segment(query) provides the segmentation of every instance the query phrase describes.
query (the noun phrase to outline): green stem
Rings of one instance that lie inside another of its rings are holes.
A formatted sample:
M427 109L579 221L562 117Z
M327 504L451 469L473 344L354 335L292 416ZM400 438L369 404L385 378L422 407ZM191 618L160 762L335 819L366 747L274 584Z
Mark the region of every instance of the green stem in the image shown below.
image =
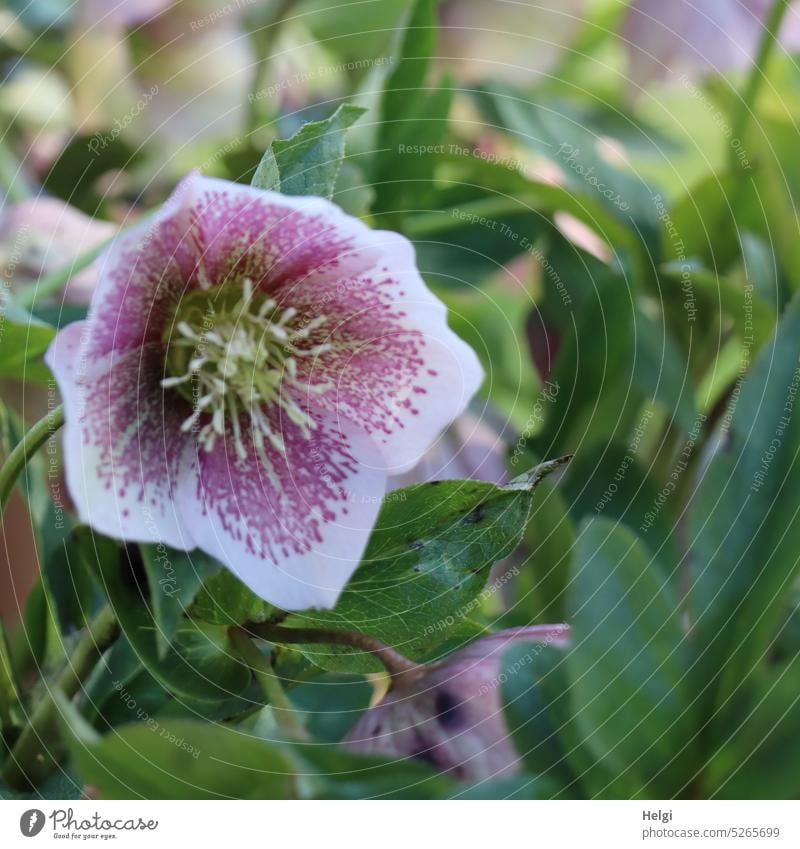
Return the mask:
M28 430L10 453L0 469L0 513L3 512L18 478L31 458L36 452L64 423L64 413L63 406L59 406L47 414Z
M359 632L327 629L301 628L291 628L272 625L265 623L249 623L245 627L249 633L271 642L289 644L328 644L343 645L363 650L372 654L382 663L391 677L395 681L410 674L417 674L421 667L378 639Z
M775 0L764 24L764 31L743 93L738 103L732 124L732 133L730 138L744 144L744 137L754 113L757 98L764 80L767 65L777 40L783 19L789 7L789 0ZM731 147L731 160L734 170L738 164L737 152Z
M298 720L293 707L272 667L270 660L261 653L253 642L248 632L240 628L231 628L229 633L232 643L253 672L269 705L273 709L278 726L292 737L299 740L308 739L305 730Z
M30 309L37 300L58 293L73 276L94 262L111 241L110 239L81 254L69 263L42 277L38 281L29 284L17 292L14 298L15 302L26 309Z
M13 787L34 786L48 774L64 751L58 739L58 714L52 693L57 689L70 699L76 694L83 680L93 669L97 660L117 636L119 628L115 614L110 607L105 607L89 625L78 643L68 656L67 664L53 685L48 688L14 746L3 770L3 780Z
M257 53L257 57L250 91L248 97L248 111L246 126L248 132L252 132L260 128L260 111L261 93L264 88L267 69L275 39L282 23L291 9L294 0L279 0L274 11L268 20L260 26L254 26L251 30L250 34Z

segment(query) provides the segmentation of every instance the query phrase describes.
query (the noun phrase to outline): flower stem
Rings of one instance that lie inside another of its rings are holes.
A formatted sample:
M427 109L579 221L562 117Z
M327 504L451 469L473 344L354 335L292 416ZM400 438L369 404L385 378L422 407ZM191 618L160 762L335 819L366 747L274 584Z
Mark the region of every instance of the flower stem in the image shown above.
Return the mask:
M730 138L744 144L744 137L754 113L755 104L765 77L766 67L777 40L783 19L789 7L789 0L774 0L764 25L764 29L750 73L732 122L732 133ZM736 150L731 146L731 159L734 170L738 163Z
M70 700L77 692L83 679L91 672L97 660L118 635L119 627L115 614L110 606L105 606L89 625L78 643L68 656L67 664L53 685L48 687L44 696L37 706L13 748L6 763L2 776L4 781L14 787L34 786L47 775L62 752L62 747L56 735L58 716L52 692L59 690Z
M270 660L261 653L253 642L249 633L241 628L233 627L229 632L232 643L253 672L269 704L274 712L276 721L279 727L295 739L305 740L307 736L304 729L298 720L293 707L272 667Z
M293 628L277 626L266 623L249 623L245 627L249 633L271 642L290 644L328 644L343 645L361 649L372 654L383 664L393 681L419 671L421 667L378 639L362 633L342 630L306 628Z
M56 409L52 410L29 429L10 453L0 469L0 514L4 510L18 478L24 468L35 453L64 423L64 413L63 406L59 405Z

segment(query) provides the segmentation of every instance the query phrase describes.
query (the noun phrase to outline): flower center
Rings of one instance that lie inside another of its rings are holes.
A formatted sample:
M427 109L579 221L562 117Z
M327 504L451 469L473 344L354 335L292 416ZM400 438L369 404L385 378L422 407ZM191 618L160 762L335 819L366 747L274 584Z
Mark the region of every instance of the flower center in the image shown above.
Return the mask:
M208 451L212 450L218 437L224 437L229 421L237 455L244 460L247 454L241 431L242 416L249 418L256 450L264 462L268 463L265 450L268 443L285 453L284 441L271 425L264 407L277 403L308 439L316 424L313 419L294 399L304 393L320 394L331 388L328 382L308 384L298 378L298 359L320 355L331 348L330 344L309 345L309 336L327 320L321 315L309 320L300 316L294 307L280 307L275 300L264 294L254 292L252 281L246 278L241 285L193 292L181 300L172 323L167 327L165 339L167 346L165 388L174 388L192 403L192 414L182 423L182 431L196 431L199 443Z

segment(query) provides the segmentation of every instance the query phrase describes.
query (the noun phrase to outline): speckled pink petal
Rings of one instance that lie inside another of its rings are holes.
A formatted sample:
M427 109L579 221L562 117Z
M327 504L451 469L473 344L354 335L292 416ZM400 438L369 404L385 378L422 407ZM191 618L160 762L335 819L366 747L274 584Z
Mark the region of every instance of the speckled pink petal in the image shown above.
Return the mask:
M307 383L330 382L336 387L318 401L332 413L344 415L362 426L381 450L387 474L401 474L415 465L446 426L462 413L485 377L474 351L448 328L445 305L428 290L416 268L413 246L403 237L387 231L367 231L362 236L362 253L372 250L381 260L373 269L352 278L315 278L313 287L295 289L291 303L312 314L314 310L327 316L329 321L320 327L309 344L330 344L332 349L313 359L300 360L301 374Z
M241 461L236 455L232 432L209 453L198 449L195 459L198 475L182 479L178 497L183 518L198 546L220 560L258 595L287 610L332 606L360 560L381 503L386 475L354 460L354 446L365 437L351 425L317 414L318 425L310 439L303 437L295 425L271 413L274 430L281 434L286 446L286 455L271 447L267 449L268 465L256 461L251 428L243 422L241 435L249 457ZM368 453L369 445L358 453Z
M89 353L88 322L76 322L63 329L50 345L46 360L57 378L65 409L64 447L68 488L82 522L111 537L144 542L160 541L179 549L189 549L195 546L184 530L173 500L178 478L183 469L185 439L180 432L180 423L188 414L188 405L180 400L164 406L160 384L161 359L159 349L151 346L97 358Z

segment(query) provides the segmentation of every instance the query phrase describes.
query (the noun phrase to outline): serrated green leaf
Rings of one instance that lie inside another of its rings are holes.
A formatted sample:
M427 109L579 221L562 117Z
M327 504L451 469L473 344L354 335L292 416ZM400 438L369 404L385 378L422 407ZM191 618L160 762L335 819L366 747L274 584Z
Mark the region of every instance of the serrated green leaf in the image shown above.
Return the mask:
M288 140L274 140L260 162L253 177L252 185L257 188L278 191L288 195L306 195L330 198L333 193L337 176L345 154L346 130L365 112L363 108L343 103L329 119L307 123Z
M363 632L391 644L408 656L419 659L467 624L469 615L480 607L480 596L492 565L512 552L521 540L529 516L534 490L544 472L540 468L504 487L477 481L450 480L416 485L391 493L385 500L362 562L333 610L291 614L283 624L292 627L335 628ZM382 668L371 656L348 647L330 646L319 648L308 646L302 650L317 666L345 671L366 671Z

